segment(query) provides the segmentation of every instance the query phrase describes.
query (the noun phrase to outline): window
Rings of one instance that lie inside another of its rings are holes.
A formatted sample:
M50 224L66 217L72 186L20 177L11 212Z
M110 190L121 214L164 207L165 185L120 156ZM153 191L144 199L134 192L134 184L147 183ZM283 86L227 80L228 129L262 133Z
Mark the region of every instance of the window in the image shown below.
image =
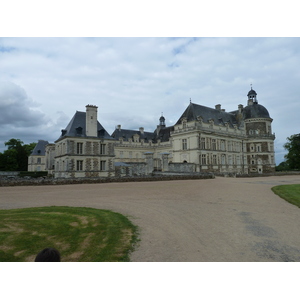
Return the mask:
M106 154L106 144L101 144L100 147L100 153L101 155Z
M225 140L221 140L221 150L224 151L225 151Z
M100 161L100 171L105 171L106 169L106 161Z
M77 171L82 171L83 169L83 160L77 160L76 165L77 163L76 168L77 166Z
M217 155L213 155L212 160L213 165L217 165Z
M41 164L41 158L37 158L37 163L40 164Z
M202 154L201 157L201 161L202 165L206 165L206 154Z
M237 156L236 159L236 164L239 165L241 164L240 157L241 156Z
M212 139L212 150L216 150L216 139Z
M226 160L225 155L222 155L221 157L221 161L222 165L225 165L226 164Z
M83 143L77 143L77 154L82 154L83 152Z
M201 138L200 141L200 149L205 149L205 138Z
M232 156L230 154L228 157L228 164L231 165L232 165Z
M182 148L183 150L187 150L187 139L182 139Z

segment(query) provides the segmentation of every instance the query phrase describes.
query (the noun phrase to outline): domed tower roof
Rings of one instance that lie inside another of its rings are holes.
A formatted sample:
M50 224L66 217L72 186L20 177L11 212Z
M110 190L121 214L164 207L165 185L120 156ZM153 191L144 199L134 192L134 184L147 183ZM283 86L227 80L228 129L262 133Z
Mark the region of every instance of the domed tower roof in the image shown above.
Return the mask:
M270 116L268 110L263 106L259 104L256 97L257 95L256 91L252 89L252 85L250 90L247 95L248 97L248 106L246 106L243 110L243 117L245 121L245 119L258 118L270 118Z
M255 102L251 105L246 106L243 110L243 115L244 119L259 118L270 118L269 112L268 111L265 107Z
M257 95L256 91L252 89L252 86L251 89L248 93L247 95L248 97L252 95L256 96Z

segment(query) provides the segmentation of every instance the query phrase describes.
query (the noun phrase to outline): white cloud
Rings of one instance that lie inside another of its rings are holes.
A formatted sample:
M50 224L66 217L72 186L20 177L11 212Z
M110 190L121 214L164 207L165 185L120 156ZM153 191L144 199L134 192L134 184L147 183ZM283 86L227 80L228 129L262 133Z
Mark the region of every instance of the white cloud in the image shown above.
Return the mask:
M168 125L176 122L188 104L190 98L196 103L211 107L219 103L228 111L237 109L238 104L247 105L247 96L251 82L258 95L258 102L265 106L274 120L273 127L277 137L277 148L281 149L286 137L297 132L297 116L300 73L299 69L300 59L300 38L222 38L44 38L8 38L0 39L0 63L1 67L0 80L13 83L19 87L18 94L14 94L15 99L23 99L16 111L25 127L35 126L35 133L46 134L37 138L55 140L77 110L84 111L86 104L96 104L99 108L99 120L110 134L118 123L124 128L137 128L141 126L150 132L155 129L162 111ZM1 121L11 125L11 130L22 124L15 119L4 116ZM277 162L284 157L278 149ZM8 97L2 98L3 103L9 103ZM13 112L10 105L7 116ZM56 113L62 112L63 116Z

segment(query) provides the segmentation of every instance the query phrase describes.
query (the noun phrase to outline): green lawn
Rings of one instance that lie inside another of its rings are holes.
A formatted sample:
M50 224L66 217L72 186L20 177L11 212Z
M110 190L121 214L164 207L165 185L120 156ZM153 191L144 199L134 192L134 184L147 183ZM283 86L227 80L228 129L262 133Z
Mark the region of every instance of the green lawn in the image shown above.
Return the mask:
M106 210L78 207L45 207L5 210L0 210L0 261L13 262L34 261L36 255L43 249L47 247L53 247L60 251L62 262L106 262L129 261L129 254L137 240L137 227L132 224L126 217L120 214Z
M272 188L272 191L276 194L290 203L300 207L300 184L293 184L291 185L282 185L276 186Z

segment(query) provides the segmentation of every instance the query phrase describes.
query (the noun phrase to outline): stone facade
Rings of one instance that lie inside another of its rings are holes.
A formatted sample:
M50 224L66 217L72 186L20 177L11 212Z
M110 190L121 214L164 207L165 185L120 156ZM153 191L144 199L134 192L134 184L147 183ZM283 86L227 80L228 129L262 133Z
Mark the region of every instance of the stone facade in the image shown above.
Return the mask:
M45 157L47 169L52 172L56 178L105 177L146 176L156 172L185 173L207 173L224 174L228 173L243 174L258 174L271 173L275 171L274 150L274 141L275 137L272 133L272 121L266 108L258 104L256 91L251 89L248 94L248 104L245 108L241 103L236 111L226 112L219 103L213 108L205 107L191 102L174 126L166 127L164 117L160 116L159 123L154 132L145 132L142 126L137 131L122 129L120 124L110 136L97 120L97 106L87 105L85 113L77 112L57 141L46 147Z

